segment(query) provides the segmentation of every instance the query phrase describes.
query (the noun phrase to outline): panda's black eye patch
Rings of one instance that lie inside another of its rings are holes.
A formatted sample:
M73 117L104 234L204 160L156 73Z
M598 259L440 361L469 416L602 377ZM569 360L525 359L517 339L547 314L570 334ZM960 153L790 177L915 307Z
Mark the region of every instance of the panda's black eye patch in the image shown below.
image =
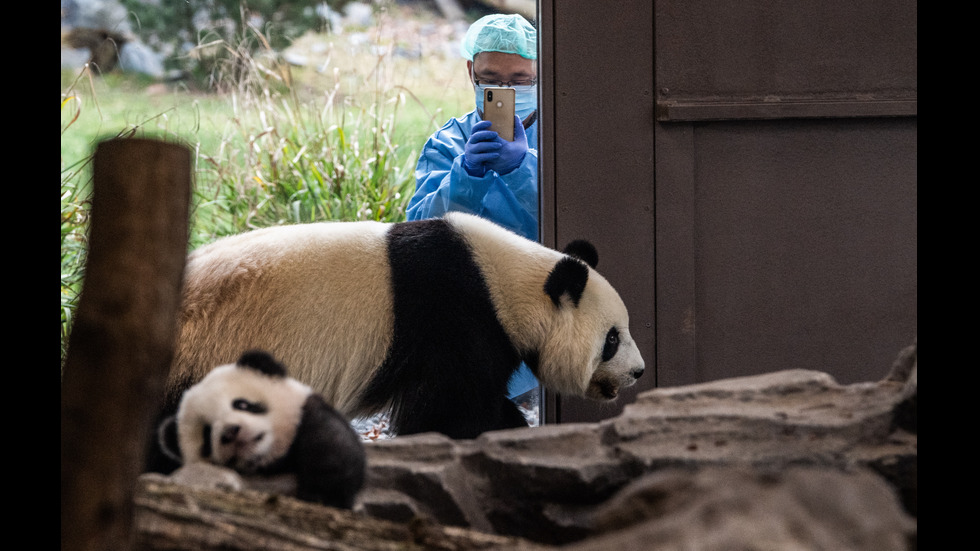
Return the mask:
M609 361L617 352L620 340L619 339L619 333L616 327L612 327L607 333L602 353L602 361Z
M212 431L212 427L209 423L202 426L202 441L201 448L199 451L200 457L205 458L210 458L212 454L211 435Z
M241 398L237 398L232 403L232 408L236 410L243 411L254 414L265 414L269 409L263 404L259 402L254 402Z

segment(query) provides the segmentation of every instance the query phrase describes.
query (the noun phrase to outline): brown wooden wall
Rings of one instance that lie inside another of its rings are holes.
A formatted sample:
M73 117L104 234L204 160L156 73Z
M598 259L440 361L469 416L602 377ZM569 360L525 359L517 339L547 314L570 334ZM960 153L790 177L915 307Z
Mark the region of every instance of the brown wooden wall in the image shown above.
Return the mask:
M759 1L729 2L543 0L539 3L541 107L542 240L559 248L575 237L592 239L600 251L599 270L615 285L631 312L631 330L646 361L649 373L613 406L547 395L545 418L551 422L592 421L617 414L641 390L793 368L821 369L845 383L882 378L898 352L915 339L917 323L917 118L917 23L915 1L778 3Z

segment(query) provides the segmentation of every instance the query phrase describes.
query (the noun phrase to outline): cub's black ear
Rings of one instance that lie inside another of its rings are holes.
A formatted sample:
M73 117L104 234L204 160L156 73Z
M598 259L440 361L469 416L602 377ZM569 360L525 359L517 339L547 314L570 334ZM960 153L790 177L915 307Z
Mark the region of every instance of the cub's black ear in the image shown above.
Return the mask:
M576 307L586 287L588 276L588 267L580 261L573 258L566 257L558 261L546 280L543 290L548 294L555 305L559 307L561 296L567 293Z
M237 366L254 369L266 375L276 377L286 377L286 368L274 359L271 354L262 350L249 350L242 354L237 363Z
M165 418L160 424L157 430L157 442L162 453L169 459L175 462L179 465L183 463L179 447L179 441L177 431L176 415L172 415Z
M568 243L562 252L586 262L591 268L596 268L598 261L598 254L596 249L589 241L579 239Z

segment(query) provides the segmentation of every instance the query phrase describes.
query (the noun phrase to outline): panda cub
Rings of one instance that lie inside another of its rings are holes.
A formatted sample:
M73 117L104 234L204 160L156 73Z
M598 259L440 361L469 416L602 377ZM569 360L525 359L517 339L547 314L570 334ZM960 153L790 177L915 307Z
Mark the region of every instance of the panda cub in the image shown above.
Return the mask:
M288 376L285 367L264 351L254 350L243 353L236 363L216 367L183 394L176 415L164 421L159 428L159 443L165 454L174 455L176 442L179 457L172 457L186 465L198 462L206 462L230 468L242 474L272 475L295 472L298 499L350 510L365 479L365 453L361 441L346 419L308 386Z

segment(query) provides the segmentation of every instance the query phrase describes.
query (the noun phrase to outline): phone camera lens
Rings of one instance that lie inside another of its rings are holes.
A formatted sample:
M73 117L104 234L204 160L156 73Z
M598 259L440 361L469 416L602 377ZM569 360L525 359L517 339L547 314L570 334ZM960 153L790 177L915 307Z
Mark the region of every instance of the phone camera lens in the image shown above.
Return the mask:
M489 101L493 101L493 92L491 91L487 91L487 98Z

